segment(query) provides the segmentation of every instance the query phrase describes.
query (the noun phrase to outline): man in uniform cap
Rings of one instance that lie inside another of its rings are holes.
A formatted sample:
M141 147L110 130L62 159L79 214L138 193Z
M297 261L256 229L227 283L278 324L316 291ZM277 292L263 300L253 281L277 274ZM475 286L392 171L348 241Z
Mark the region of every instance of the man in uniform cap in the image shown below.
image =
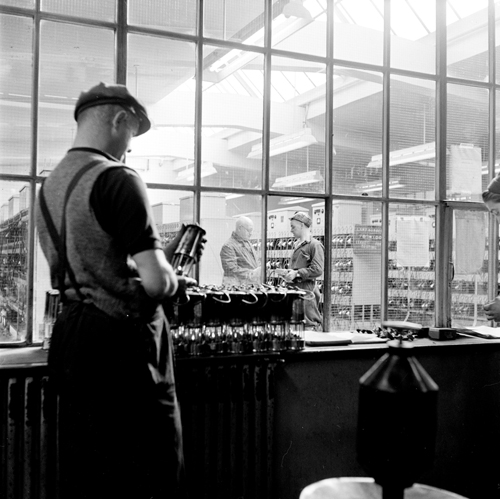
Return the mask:
M284 277L286 281L291 283L298 288L310 291L310 295L304 298L304 317L306 330L322 331L323 318L319 308L320 304L320 295L319 290L316 284L316 279L323 275L324 261L324 249L322 244L317 240L311 236L311 229L312 221L306 212L297 212L290 218L291 226L291 232L297 240L289 264L289 270Z
M48 363L60 400L59 427L60 499L148 498L180 497L183 462L180 418L175 389L171 340L161 301L187 285L196 283L193 279L176 276L163 251L147 196L145 185L135 171L127 167L121 160L129 149L132 138L146 132L151 126L145 107L122 85L100 83L78 97L74 114L78 128L73 146L45 181L37 201L36 216L41 246L49 264L52 286L60 290L63 308L54 326L49 351ZM66 199L72 183L71 195Z

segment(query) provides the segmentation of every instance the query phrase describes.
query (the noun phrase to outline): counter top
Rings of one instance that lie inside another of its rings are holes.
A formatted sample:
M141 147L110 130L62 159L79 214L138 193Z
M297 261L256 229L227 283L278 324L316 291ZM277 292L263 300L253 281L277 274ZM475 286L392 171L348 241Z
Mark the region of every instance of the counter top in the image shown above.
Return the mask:
M311 356L330 356L340 352L344 353L364 351L378 351L387 349L386 343L368 343L364 342L345 345L325 346L306 346L302 351L268 352L255 354L235 355L202 356L198 357L180 357L176 360L181 362L205 360L213 361L229 361L255 359L285 359L289 360L295 357L299 359ZM0 369L43 367L47 365L48 352L40 347L23 347L19 348L0 348ZM438 341L427 338L420 338L413 341L414 347L418 349L441 348L452 348L477 347L484 348L488 346L498 348L500 347L500 340L475 338L459 335L456 340Z
M24 368L46 366L47 362L48 351L43 349L40 347L23 347L9 348L8 347L0 349L0 369L11 368Z

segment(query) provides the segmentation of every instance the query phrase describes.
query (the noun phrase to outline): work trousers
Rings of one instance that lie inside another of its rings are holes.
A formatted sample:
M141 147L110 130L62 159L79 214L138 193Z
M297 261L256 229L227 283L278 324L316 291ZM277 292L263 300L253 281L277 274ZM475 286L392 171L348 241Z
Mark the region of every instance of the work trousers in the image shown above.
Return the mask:
M161 306L153 318L146 323L114 319L91 305L77 302L65 306L54 327L49 352L49 367L59 395L59 477L60 499L161 499L183 497L183 458L180 414L175 392L171 345L168 335L168 327Z

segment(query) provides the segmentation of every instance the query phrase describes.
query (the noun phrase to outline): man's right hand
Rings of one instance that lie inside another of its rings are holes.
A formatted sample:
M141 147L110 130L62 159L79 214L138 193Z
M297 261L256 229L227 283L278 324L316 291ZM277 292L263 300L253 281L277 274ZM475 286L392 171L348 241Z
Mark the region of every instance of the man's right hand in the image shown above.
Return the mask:
M488 320L491 320L496 322L500 322L500 297L496 297L493 301L488 303L484 305L484 308L485 314Z
M261 271L261 267L260 266L250 271L250 279L253 281L260 282Z

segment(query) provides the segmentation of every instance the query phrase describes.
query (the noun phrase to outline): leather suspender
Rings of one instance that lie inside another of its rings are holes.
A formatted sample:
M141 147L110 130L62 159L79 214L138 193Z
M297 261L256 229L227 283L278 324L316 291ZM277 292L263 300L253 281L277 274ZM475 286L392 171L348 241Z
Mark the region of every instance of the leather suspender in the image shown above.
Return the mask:
M66 208L71 194L82 176L89 170L101 162L101 160L96 160L81 168L72 179L68 186L64 200L60 232L58 233L47 205L44 193L43 184L40 189L39 198L41 211L46 223L52 242L58 253L58 285L61 301L65 302L65 280L66 272L80 300L85 298L81 292L73 271L68 261L66 249Z

